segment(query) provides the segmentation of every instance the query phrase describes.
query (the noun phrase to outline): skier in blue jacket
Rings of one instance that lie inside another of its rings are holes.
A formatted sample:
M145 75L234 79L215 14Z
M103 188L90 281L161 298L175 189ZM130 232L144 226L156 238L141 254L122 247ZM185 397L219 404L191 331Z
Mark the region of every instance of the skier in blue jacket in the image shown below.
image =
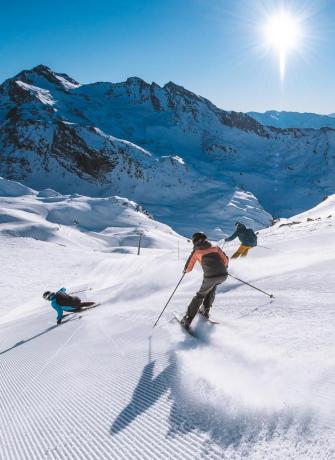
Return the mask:
M72 296L66 293L66 288L61 288L55 293L50 291L46 291L43 295L43 298L51 302L51 306L56 310L57 314L57 324L60 324L63 318L64 312L76 312L81 311L82 307L88 307L94 305L95 302L81 302L79 297Z
M240 240L241 244L237 250L231 257L231 259L235 259L239 257L244 257L248 255L249 250L257 245L257 236L251 228L247 228L243 223L237 222L235 224L236 229L234 233L229 237L225 239L225 242L233 241L236 237Z

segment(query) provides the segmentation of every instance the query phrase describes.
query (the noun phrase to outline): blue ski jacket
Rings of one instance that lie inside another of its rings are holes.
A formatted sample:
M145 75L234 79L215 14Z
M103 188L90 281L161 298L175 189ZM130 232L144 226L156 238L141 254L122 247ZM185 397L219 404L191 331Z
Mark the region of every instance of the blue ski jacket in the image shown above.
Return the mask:
M72 312L75 311L76 308L72 306L62 306L57 303L56 299L56 295L54 294L51 298L51 306L56 310L57 314L57 321L61 321L63 317L64 313L64 311L68 312ZM57 292L61 292L65 293L66 292L66 288L62 288L57 291Z
M247 227L243 224L239 223L237 226L236 231L229 237L224 240L227 242L231 241L237 237L238 237L242 245L248 246L252 247L257 246L257 237L253 230L251 229L245 228Z

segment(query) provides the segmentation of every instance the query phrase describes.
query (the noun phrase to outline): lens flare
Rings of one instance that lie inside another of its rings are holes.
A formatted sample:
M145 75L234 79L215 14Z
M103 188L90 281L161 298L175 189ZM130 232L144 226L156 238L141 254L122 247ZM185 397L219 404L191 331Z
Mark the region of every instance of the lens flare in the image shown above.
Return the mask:
M294 17L289 11L281 10L273 16L269 17L264 28L264 32L267 43L278 55L279 71L281 80L284 80L286 68L287 56L290 51L298 48L301 36L300 24L298 18Z

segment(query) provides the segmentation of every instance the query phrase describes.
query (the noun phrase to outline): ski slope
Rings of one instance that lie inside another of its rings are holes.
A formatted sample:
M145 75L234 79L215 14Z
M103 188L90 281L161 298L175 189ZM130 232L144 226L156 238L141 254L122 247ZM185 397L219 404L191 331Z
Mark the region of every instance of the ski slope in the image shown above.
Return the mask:
M172 311L183 312L200 283L201 273L199 267L186 277L155 330L151 327L179 279L191 245L181 238L179 258L176 245L148 247L137 257L135 247L118 246L122 251L116 252L110 241L110 248L79 245L69 237L65 246L27 236L0 232L1 266L0 355L1 377L0 458L4 460L49 459L263 459L335 459L334 419L335 397L334 323L335 319L334 232L335 228L334 197L330 198L316 208L295 218L280 221L274 226L259 232L259 244L272 249L254 248L247 259L230 262L230 272L275 295L274 300L231 279L219 288L213 315L222 324L214 326L197 319L193 325L197 338L189 337L172 318ZM55 313L41 297L43 290L65 286L72 290L93 288L81 297L101 302L101 306L59 327L55 327ZM224 248L230 256L237 245L232 242Z

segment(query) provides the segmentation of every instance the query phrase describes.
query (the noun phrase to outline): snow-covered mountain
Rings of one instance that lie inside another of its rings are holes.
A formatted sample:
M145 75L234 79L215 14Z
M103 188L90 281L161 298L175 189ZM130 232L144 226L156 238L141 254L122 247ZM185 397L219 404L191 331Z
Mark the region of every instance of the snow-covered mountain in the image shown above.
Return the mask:
M237 218L241 218L259 228L269 223L272 218L259 204L253 194L236 185L233 180L221 174L213 174L213 166L209 171L209 162L200 157L191 162L193 133L189 133L187 128L193 103L184 97L199 99L204 106L209 106L209 102L170 84L164 89L135 78L121 84L99 83L91 85L80 85L65 74L58 74L43 66L39 66L30 71L25 71L6 81L0 88L0 121L1 125L0 144L0 171L4 177L20 181L33 188L41 189L50 187L62 193L78 193L103 196L122 195L141 203L160 220L166 222L185 234L194 231L194 215L201 217L201 228L209 233L229 231ZM172 140L179 131L179 143L178 148L165 142L163 132L167 133ZM220 115L219 110L210 106L216 117ZM251 126L258 126L251 118L247 117ZM186 161L180 157L181 152L186 158L187 151L189 155ZM227 115L227 119L232 120L233 116Z
M323 115L312 113L291 112L270 110L263 113L257 112L248 112L249 115L264 126L273 126L279 128L296 128L307 129L305 128L319 129L325 127L335 129L335 125L334 114L327 115Z
M324 195L335 191L334 166L335 131L328 128L314 130L265 127L246 114L221 110L208 101L171 82L162 87L154 83L149 84L138 78L130 78L124 82L115 84L106 82L82 85L65 74L59 74L44 66L39 66L29 71L24 71L0 85L0 174L6 178L20 181L35 189L52 188L64 194L77 193L102 196L121 195L140 203L159 220L170 225L183 234L189 234L194 228L195 218L204 230L217 237L215 229L222 233L231 231L233 220L240 218L258 228L268 224L271 218L264 210L275 216L289 216L305 210L321 201Z

